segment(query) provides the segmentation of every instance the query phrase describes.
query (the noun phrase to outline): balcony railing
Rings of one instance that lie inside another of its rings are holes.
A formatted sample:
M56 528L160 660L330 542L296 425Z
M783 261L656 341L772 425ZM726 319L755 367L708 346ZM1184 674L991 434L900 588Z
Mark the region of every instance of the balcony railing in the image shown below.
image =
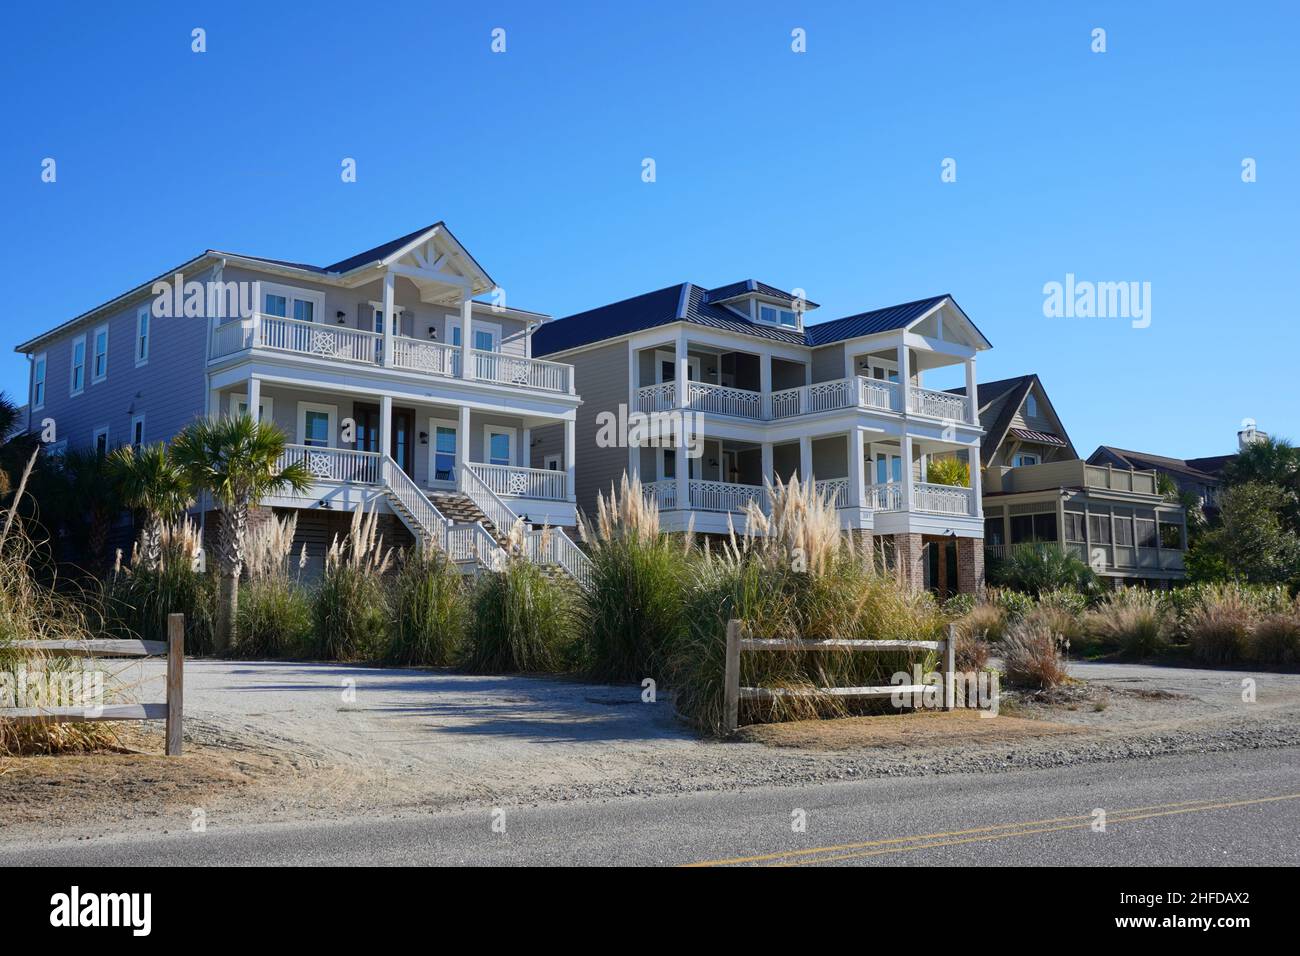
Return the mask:
M901 482L890 482L878 484L868 484L865 489L864 503L866 507L878 511L903 511L903 486Z
M277 463L277 467L282 470L292 464L303 464L314 479L322 481L333 481L372 484L380 483L383 456L377 453L365 452L349 449L299 445L286 445Z
M470 462L467 467L493 493L498 496L567 501L567 471L540 469Z
M230 321L212 330L208 357L218 359L250 349L264 349L371 366L384 366L384 335L374 332L261 314L249 319ZM534 390L571 394L573 387L572 366L497 352L473 351L473 376L480 381ZM459 347L402 336L394 336L390 367L446 377L461 377L461 351Z
M908 409L913 413L948 420L967 422L971 421L968 411L969 407L967 399L963 396L911 386L909 390Z
M737 483L692 479L687 482L690 510L725 512L743 512L751 500L758 500L762 507L766 508L766 494L763 486ZM673 510L678 509L676 479L666 479L644 484L644 492L662 510Z
M687 395L688 405L691 410L751 419L763 419L762 396L760 392L692 381L688 383Z
M1007 559L1018 553L1063 553L1089 564L1100 571L1138 572L1146 570L1182 571L1185 555L1181 549L1145 547L1096 543L1091 545L1081 542L1035 541L1006 544L985 544L986 559Z
M971 489L958 486L932 484L919 482L913 484L913 508L917 511L966 516L970 516L975 514L973 493Z
M844 478L815 481L815 489L819 495L829 495L832 504L837 508L846 507L850 504L849 499L849 479Z

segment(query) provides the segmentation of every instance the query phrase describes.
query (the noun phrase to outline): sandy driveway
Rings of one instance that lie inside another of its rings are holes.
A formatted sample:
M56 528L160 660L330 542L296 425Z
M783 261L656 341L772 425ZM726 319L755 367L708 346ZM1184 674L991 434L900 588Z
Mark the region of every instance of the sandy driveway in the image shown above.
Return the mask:
M193 661L186 664L186 758L161 759L159 732L128 741L151 756L23 759L0 767L0 838L33 827L60 826L79 833L91 811L107 828L184 826L196 806L213 818L318 819L398 814L452 808L806 784L840 779L1046 767L1174 753L1300 746L1300 677L1110 664L1075 665L1074 673L1088 683L1080 698L1051 705L1021 703L992 721L967 712L900 715L746 728L736 741L699 740L675 719L670 700L642 703L639 687L593 685L557 679L463 675L444 671L374 669L333 664ZM140 699L161 698L160 670L151 662L137 693ZM1241 701L1244 677L1257 680L1257 702Z

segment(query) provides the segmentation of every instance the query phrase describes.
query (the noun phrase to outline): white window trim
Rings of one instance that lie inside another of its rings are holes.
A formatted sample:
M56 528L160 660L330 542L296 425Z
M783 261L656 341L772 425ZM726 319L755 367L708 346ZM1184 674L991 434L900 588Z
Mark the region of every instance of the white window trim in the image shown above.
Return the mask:
M43 352L33 356L32 373L32 385L29 399L32 404L31 410L34 412L43 409L45 405L45 400L48 394L48 353ZM41 400L37 403L36 396L38 380L35 373L39 365L41 372L39 382L41 389Z
M761 300L756 300L756 307L754 313L754 321L774 327L788 329L792 331L802 331L802 322L801 313L791 306L787 306ZM788 312L794 315L795 319L794 325L788 325L780 321L780 312ZM774 309L778 315L774 321L762 318L762 312L764 308Z
M383 301L368 300L368 304L372 309L369 331L373 331L382 335L382 328L378 327L378 317L374 314L383 312ZM406 310L404 306L394 304L393 310L395 320L393 334L400 335L403 315Z
M328 417L328 443L325 447L333 448L337 447L337 405L299 401L297 407L297 445L305 445L305 432L306 412L311 411L325 412Z
M261 416L260 421L269 423L274 421L274 398L263 395L260 398ZM235 393L230 396L229 407L229 416L234 418L239 416L239 407L241 403L247 405L248 401L247 393Z
M1013 467L1027 467L1043 463L1042 462L1041 456L1033 453L1017 453L1015 457L1016 464ZM1030 458L1034 461L1026 462L1019 462L1023 458Z
M135 339L133 343L133 349L136 367L147 365L150 351L152 334L152 318L149 307L143 307L137 311L136 332ZM142 336L144 340L143 347L143 355L140 354Z
M91 339L91 354L90 358L91 378L91 384L97 384L106 380L108 371L109 353L109 324L103 324L94 329ZM101 332L103 336L104 343L103 362L103 374L95 372L99 357L98 348L98 343Z
M91 449L93 451L97 450L99 437L103 434L104 440L104 454L107 455L111 450L109 445L110 437L110 430L108 425L104 425L94 429L92 433Z
M70 351L69 388L69 396L73 397L83 394L86 386L88 367L88 354L86 350L86 335L82 334L72 340ZM82 349L81 376L81 388L76 387L76 350L79 343Z
M654 354L655 358L655 384L663 384L663 362L676 362L676 351L656 350ZM696 356L688 356L688 374L694 373L693 381L700 382L702 372L700 358Z
M476 334L481 331L489 331L492 335L492 347L489 351L496 353L501 352L503 332L501 323L490 322L474 318L472 322L472 330ZM475 348L474 351L484 351ZM458 319L456 326L460 325Z
M456 465L452 468L453 477L448 480L435 480L437 447L437 432L439 427L450 428L456 435L457 458L461 450L462 437L459 430L459 425L457 420L429 417L429 442L427 484L432 487L454 487L456 480Z
M262 281L260 285L260 292L261 298L257 305L258 312L265 314L265 298L267 294L284 296L286 300L286 319L294 320L292 304L294 298L313 301L313 324L320 324L324 322L325 300L325 293L292 286Z
M145 437L145 414L132 416L130 430L128 434L131 443L134 447L142 447L146 444ZM138 446L135 439L137 429L137 425L139 426L140 438Z
M547 470L564 471L562 455L558 454L549 454L544 457L543 468ZM552 463L556 464L554 468L551 467Z
M490 445L490 436L493 432L506 433L510 436L510 443L509 466L517 465L518 437L518 431L515 427L487 424L483 424L484 441L483 446L483 464L491 464Z
M1028 418L1039 418L1039 412L1037 398L1031 393L1026 396L1025 403L1025 416Z

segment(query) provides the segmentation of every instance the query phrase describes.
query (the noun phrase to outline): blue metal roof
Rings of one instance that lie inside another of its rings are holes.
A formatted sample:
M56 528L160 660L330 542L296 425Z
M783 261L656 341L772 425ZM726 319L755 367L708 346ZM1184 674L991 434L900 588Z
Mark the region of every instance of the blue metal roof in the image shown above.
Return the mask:
M705 294L705 301L712 303L718 303L752 294L762 295L792 303L796 301L796 297L790 293L753 279L748 279L707 290ZM805 300L806 307L812 309L817 308L818 304Z
M533 354L540 357L679 321L795 345L814 347L906 327L951 296L941 295L807 326L800 332L750 320L717 303L719 293L735 298L734 289L754 281L708 290L691 283L682 283L542 324L532 335ZM756 284L784 296L772 287Z

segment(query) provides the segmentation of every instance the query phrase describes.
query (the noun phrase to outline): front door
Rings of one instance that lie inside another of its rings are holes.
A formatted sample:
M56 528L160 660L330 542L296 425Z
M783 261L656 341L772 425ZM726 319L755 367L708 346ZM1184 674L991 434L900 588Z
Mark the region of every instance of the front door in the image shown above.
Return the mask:
M391 456L407 475L414 477L414 411L409 409L393 409L390 439ZM381 449L380 432L381 415L378 406L358 404L353 407L356 421L356 450L378 453Z

